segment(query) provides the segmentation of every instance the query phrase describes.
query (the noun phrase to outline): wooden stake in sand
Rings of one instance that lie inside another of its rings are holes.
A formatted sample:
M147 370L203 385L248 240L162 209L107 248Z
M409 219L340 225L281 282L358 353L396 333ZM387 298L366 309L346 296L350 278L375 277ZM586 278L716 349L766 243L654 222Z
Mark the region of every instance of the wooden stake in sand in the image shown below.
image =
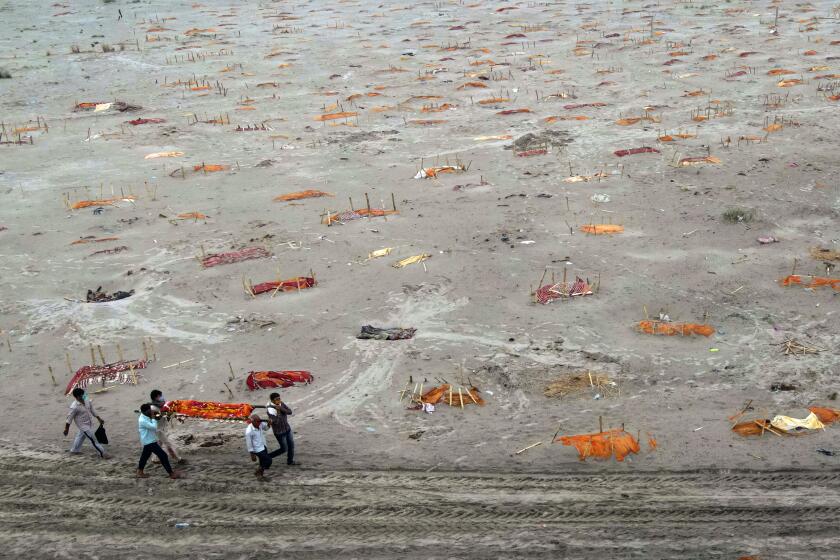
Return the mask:
M102 361L102 365L106 365L106 361L101 345L97 345L97 349L101 360Z
M66 361L70 375L72 376L74 373L71 362L70 358L69 353L65 353L66 359Z
M229 362L228 365L229 365L230 375L229 381L233 381L235 378L234 370L233 370L231 362Z
M515 455L519 455L528 450L538 446L542 444L544 442L540 441L517 451L516 450Z
M195 358L188 358L190 359L183 360L173 364L170 364L166 366L162 366L161 370L162 369L168 369L174 367L176 367L194 360L193 359Z
M53 386L57 386L57 384L56 380L54 376L53 370L51 366L48 366L48 369L49 373Z

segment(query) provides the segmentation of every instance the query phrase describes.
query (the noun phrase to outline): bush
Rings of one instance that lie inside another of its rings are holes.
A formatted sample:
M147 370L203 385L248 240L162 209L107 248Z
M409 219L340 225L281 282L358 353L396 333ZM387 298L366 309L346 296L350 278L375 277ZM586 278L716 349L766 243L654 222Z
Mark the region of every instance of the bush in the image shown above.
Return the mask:
M104 43L101 44L102 52L104 53L113 52L114 48L108 44Z
M71 53L76 54L80 53L80 47L77 45L73 45L70 47Z
M730 208L725 211L722 216L725 221L732 223L750 223L755 217L755 210L736 207L734 208Z
M8 70L4 69L0 69L0 79L11 79L12 77L11 73Z

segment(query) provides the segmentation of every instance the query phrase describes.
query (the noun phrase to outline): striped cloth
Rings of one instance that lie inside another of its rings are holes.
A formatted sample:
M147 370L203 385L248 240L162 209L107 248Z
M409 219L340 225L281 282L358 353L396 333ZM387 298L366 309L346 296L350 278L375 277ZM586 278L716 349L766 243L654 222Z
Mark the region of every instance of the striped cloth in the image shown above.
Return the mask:
M592 295L591 289L587 282L577 276L576 279L572 284L562 282L551 285L546 285L539 288L536 293L537 302L543 304L547 304L556 299L568 298L570 297Z

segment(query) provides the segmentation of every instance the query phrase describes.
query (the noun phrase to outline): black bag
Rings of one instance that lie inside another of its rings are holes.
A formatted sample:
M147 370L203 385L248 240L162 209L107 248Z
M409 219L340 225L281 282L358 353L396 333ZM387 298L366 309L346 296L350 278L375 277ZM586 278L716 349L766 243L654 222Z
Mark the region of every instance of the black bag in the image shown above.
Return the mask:
M103 424L100 424L94 435L98 443L105 445L109 443L105 428Z

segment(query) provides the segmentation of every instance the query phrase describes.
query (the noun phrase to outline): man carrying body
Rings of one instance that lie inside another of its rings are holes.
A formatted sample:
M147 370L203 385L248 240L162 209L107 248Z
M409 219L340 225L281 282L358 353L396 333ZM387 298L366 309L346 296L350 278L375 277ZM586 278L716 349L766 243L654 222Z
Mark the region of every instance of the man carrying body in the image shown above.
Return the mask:
M171 421L168 416L164 414L160 414L166 402L161 391L156 389L151 391L150 395L152 408L153 413L159 414L156 431L159 444L167 453L171 458L179 464L183 464L186 462L178 453L176 448L172 442L170 436L170 431Z
M265 441L264 432L268 429L268 425L262 421L257 413L253 413L250 417L251 423L246 427L245 434L246 445L252 461L259 461L259 465L255 472L257 479L261 481L265 481L270 480L264 476L264 472L271 466L273 457L279 455L282 451L278 449L271 453L268 452Z
M92 425L92 419L96 418L100 425L104 425L104 421L97 415L91 401L88 398L83 388L76 387L72 393L74 400L70 407L63 433L66 437L68 435L71 422L75 422L78 430L69 453L80 454L81 447L86 437L90 441L103 460L110 457L101 445L96 441Z
M158 442L157 433L157 427L158 423L152 410L152 405L148 403L144 403L140 409L141 413L138 419L138 425L141 443L143 447L139 462L136 476L139 478L148 478L148 475L144 473L145 466L151 454L155 454L168 474L170 479L176 479L181 478L180 474L172 469L166 454L161 448Z
M300 464L294 461L294 446L293 433L287 419L288 416L292 415L292 411L281 399L279 394L275 392L270 395L270 401L267 406L267 411L273 432L280 446L277 455L287 452L287 464L290 466L296 466Z

